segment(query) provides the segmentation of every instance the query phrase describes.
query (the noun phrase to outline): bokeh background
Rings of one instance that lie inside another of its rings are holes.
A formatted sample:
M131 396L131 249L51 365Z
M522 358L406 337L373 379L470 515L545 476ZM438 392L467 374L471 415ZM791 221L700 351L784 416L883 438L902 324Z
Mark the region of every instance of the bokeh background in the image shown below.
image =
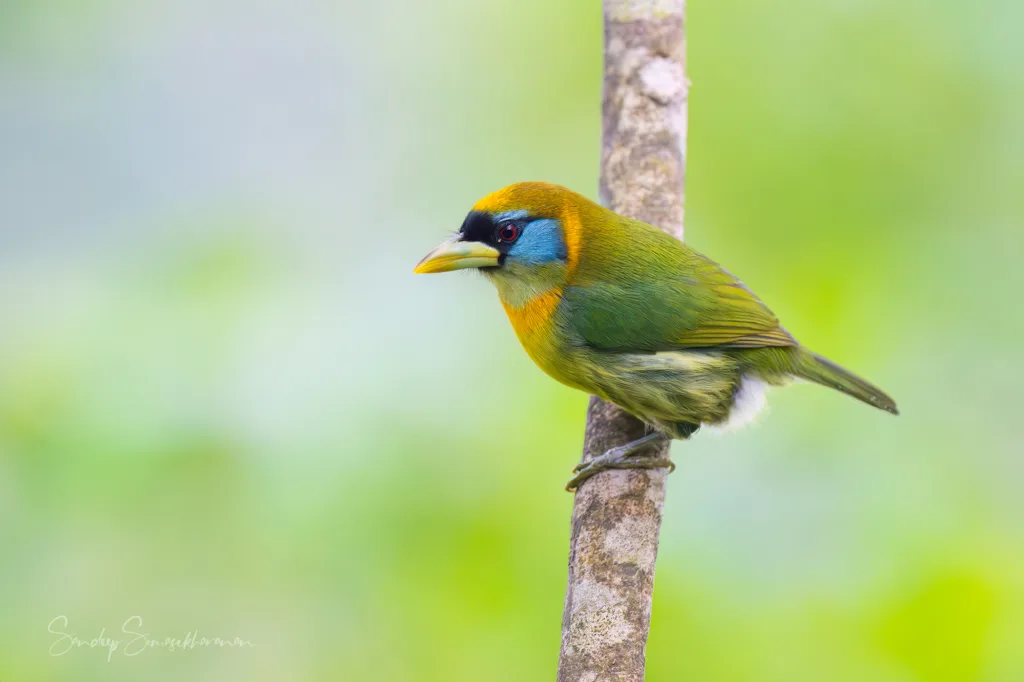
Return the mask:
M545 178L596 197L601 67L600 5L596 2L237 0L5 0L0 6L0 681L254 680L518 681L553 679L558 651L571 497L561 489L580 451L586 397L548 380L522 353L490 287L476 276L414 277L411 268L483 194L514 181ZM657 580L647 679L770 682L1019 682L1024 679L1024 453L1021 426L1024 254L1024 5L1014 0L690 1L689 14L690 127L687 240L746 279L804 343L881 384L900 401L898 420L819 388L801 386L774 394L772 415L741 433L675 444ZM52 657L51 619L64 615L67 631L88 640L139 615L152 637L237 636L254 643L249 649L154 650L132 657L87 647Z

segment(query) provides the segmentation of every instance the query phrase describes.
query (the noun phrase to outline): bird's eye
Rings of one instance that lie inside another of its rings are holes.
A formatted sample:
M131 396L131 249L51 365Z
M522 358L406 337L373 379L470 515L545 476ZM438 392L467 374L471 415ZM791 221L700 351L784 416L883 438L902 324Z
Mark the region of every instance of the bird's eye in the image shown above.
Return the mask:
M519 237L520 231L518 226L513 223L503 223L497 227L497 237L499 241L507 243L512 243Z

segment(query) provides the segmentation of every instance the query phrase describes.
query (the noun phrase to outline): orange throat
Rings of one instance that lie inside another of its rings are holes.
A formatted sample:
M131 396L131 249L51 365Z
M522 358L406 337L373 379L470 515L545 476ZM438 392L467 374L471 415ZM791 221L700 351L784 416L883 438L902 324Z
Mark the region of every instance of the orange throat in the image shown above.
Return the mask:
M556 290L535 296L522 305L517 307L503 301L502 304L521 344L533 361L548 374L561 381L554 363L557 350L552 328L554 320L554 313L561 299L560 293Z

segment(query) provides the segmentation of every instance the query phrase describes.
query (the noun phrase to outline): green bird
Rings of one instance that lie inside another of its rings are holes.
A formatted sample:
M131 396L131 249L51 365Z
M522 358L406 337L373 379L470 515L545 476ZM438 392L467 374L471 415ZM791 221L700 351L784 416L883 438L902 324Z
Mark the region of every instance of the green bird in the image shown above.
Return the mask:
M688 438L702 426L731 429L751 420L764 405L766 389L802 378L848 394L876 408L898 414L895 402L883 391L841 367L801 346L757 296L729 272L658 228L615 213L562 186L538 182L513 184L480 200L467 215L458 234L429 253L414 269L417 274L476 268L493 283L522 346L538 366L556 380L619 405L648 425L648 434L578 467L566 489L573 490L593 475L606 469L672 467L671 461L644 452L657 441Z

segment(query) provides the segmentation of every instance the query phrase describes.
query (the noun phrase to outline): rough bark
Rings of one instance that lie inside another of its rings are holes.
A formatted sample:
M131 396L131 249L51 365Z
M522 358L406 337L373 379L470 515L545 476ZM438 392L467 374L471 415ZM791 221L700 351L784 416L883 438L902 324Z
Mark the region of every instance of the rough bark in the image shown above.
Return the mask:
M576 493L571 528L569 576L564 612L558 682L640 682L644 677L655 568L667 473L666 469L605 471L584 482ZM685 76L685 0L604 0L605 54L603 108L603 146L600 190L603 203L614 211L649 222L682 239L688 81ZM592 396L588 411L583 462L644 434L644 424L615 406Z

